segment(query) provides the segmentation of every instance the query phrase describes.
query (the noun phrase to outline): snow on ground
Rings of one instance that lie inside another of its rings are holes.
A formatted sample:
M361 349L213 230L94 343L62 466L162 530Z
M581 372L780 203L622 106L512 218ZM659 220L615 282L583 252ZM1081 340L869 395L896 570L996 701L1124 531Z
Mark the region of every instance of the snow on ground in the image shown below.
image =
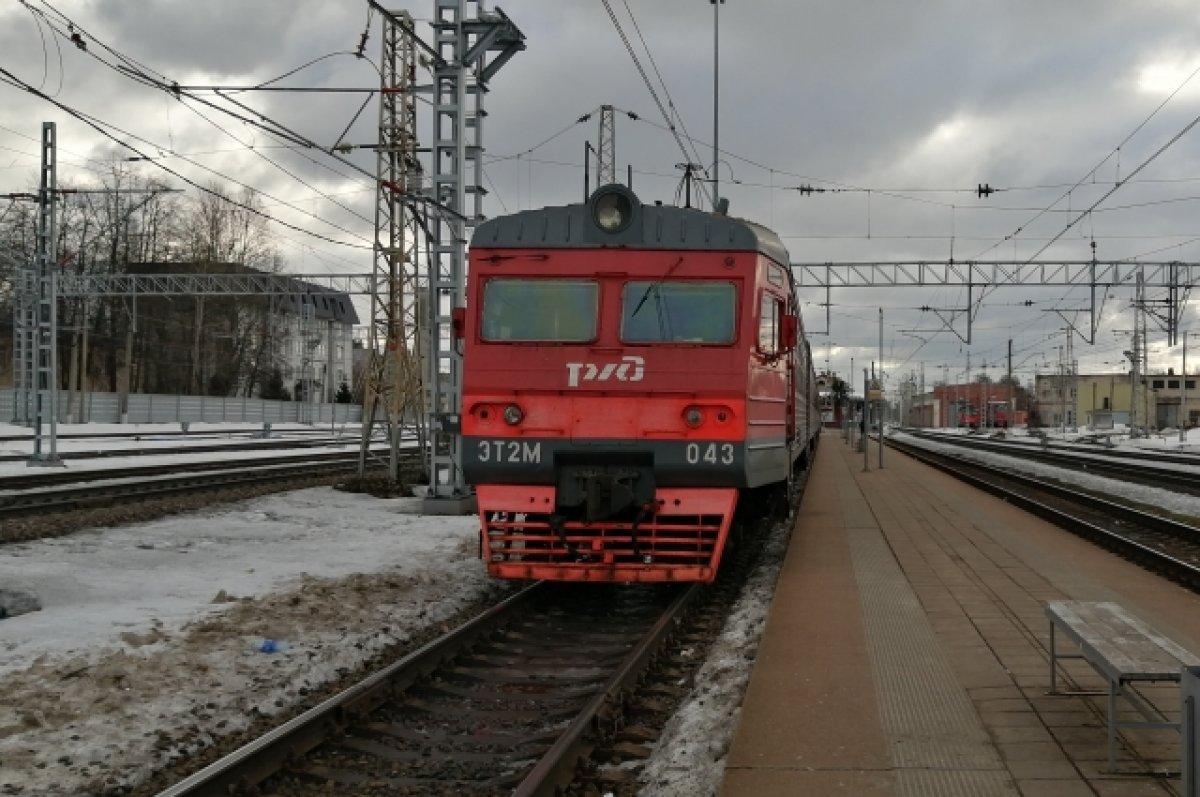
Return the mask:
M204 447L235 442L264 444L261 452L246 450L237 455L243 459L285 456L291 451L308 454L315 450L304 444L317 436L337 438L327 446L332 450L350 450L359 448L361 431L357 424L341 425L335 428L295 424L273 424L268 436L262 436L262 427L239 423L191 423L186 437L180 437L180 424L59 424L55 450L60 457L75 453L88 454L103 450L107 456L85 459L64 458L52 466L57 470L102 470L141 466L165 465L178 459L178 455L134 455L124 457L111 454L124 449L143 451L158 448L171 449L187 447L195 450L187 456L191 462L222 462L229 460L230 452L204 452ZM0 423L0 457L29 457L33 450L32 430L27 427ZM28 460L0 461L0 477L24 475L30 472ZM280 440L297 440L297 449L275 448ZM123 438L102 437L72 438L64 435L110 435L115 433L127 436ZM48 438L43 441L42 454L49 455Z
M0 585L37 594L43 609L0 621L0 745L0 794L76 795L130 783L219 734L240 730L257 714L273 714L419 630L439 623L492 589L477 557L477 525L473 517L419 517L417 499L382 499L318 487L119 529L106 529L0 547ZM280 652L262 652L268 639Z

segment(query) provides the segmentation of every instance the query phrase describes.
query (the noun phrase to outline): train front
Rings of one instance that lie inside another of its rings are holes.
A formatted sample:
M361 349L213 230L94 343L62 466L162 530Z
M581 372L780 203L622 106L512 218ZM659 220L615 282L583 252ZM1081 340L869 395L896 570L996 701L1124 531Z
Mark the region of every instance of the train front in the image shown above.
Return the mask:
M466 323L464 327L463 470L476 491L482 528L481 552L492 577L605 582L712 581L717 571L741 488L754 479L746 455L747 341L757 335L743 302L759 263L754 236L742 222L695 210L641 205L631 190L616 185L602 187L584 204L522 212L481 224L471 242Z

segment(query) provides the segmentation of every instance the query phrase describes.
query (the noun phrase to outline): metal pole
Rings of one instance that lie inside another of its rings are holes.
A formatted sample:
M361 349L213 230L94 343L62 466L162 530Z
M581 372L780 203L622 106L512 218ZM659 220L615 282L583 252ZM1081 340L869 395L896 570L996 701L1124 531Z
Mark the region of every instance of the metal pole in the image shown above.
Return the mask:
M864 390L864 396L861 431L864 456L864 472L869 471L869 446L867 442L869 438L869 409L870 405L869 398L869 383L868 368L863 368Z
M850 410L849 424L853 427L853 409L854 405L852 399L853 391L854 358L852 355L847 383L848 394L847 398ZM852 446L854 441L853 431L851 430L849 442Z
M1060 435L1065 437L1065 430L1066 426L1065 421L1066 397L1065 390L1065 366L1063 349L1060 345L1059 350L1060 355L1058 380L1060 412Z
M879 427L878 452L878 467L883 469L884 426L886 411L886 406L883 390L883 310L881 306L878 311L879 327L878 331L880 364L879 369L879 393L880 411L877 412Z
M723 4L726 0L709 0L714 7L714 58L713 107L713 210L717 210L719 201L719 173L718 169L719 155L719 5Z
M1183 343L1182 372L1179 429L1179 438L1180 442L1185 442L1187 438L1187 433L1186 429L1187 423L1186 397L1187 393L1187 339L1190 332L1183 332Z
M1007 368L1008 394L1008 414L1006 430L1013 429L1015 414L1015 403L1012 364L1012 339L1008 339L1008 346ZM1006 434L1011 434L1011 431L1006 431Z
M57 453L57 430L58 412L57 313L56 194L56 124L46 121L42 127L40 188L38 198L39 212L37 232L38 239L34 344L34 379L32 393L35 413L33 421L34 443L29 465L62 465ZM49 452L43 450L43 441L48 442ZM43 431L43 426L48 426L48 436Z
M968 348L966 355L965 389L967 409L970 409L972 398L972 387L971 358L970 351ZM969 423L968 430L969 432Z
M1197 748L1200 735L1200 722L1197 715L1196 702L1200 695L1200 666L1187 666L1182 669L1181 692L1181 716L1182 748L1181 762L1183 797L1200 797L1200 779L1197 772L1197 760L1200 754Z

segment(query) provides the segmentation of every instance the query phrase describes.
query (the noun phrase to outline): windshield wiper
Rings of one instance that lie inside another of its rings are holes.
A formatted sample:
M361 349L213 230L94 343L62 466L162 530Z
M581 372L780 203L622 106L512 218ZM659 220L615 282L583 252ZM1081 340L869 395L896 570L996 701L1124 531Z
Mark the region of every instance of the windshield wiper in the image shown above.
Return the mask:
M629 318L635 317L648 299L652 292L657 293L658 288L674 271L683 261L684 257L680 256L676 262L659 278L649 285L638 302Z

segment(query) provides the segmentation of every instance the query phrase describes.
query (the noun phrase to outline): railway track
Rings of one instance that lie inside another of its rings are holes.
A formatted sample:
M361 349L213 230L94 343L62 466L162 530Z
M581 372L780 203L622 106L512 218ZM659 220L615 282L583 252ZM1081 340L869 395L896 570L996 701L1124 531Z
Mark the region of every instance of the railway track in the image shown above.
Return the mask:
M312 452L286 457L279 456L221 462L180 462L167 465L139 466L115 469L67 471L40 469L35 473L0 478L0 520L107 507L129 502L144 501L233 488L292 482L323 476L332 476L353 472L358 466L360 452L356 451ZM415 451L403 455L401 470L414 474L420 467Z
M937 452L892 438L887 443L893 448L1009 501L1034 514L1093 541L1195 590L1200 590L1200 528L1082 491L1052 484L1043 479L1027 477L1012 471L962 459L945 452Z
M787 524L766 522L747 537L748 525L739 521L741 543L728 552L717 581L711 585L535 584L482 614L195 773L163 789L163 774L136 797L210 797L232 795L295 797L336 794L375 795L636 795L637 773L706 659L706 649L722 631L746 584L765 562L777 567L787 547Z
M323 437L255 439L237 441L223 440L216 438L200 441L193 440L185 445L174 445L175 440L184 440L182 437L169 440L151 440L144 437L136 440L124 435L119 441L87 437L88 443L94 443L96 447L83 447L83 443L76 443L71 450L57 451L58 459L68 462L115 458L178 455L194 455L208 453L231 453L314 448L326 448L337 445L358 445L359 441L354 438ZM31 456L27 453L0 454L0 463L26 463Z
M322 794L367 794L524 795L547 794L577 779L579 763L599 744L620 744L625 699L704 588L697 586L602 586L537 583L484 614L161 793L159 797L217 797L256 787L258 793L294 797Z
M906 434L916 438L962 448L1018 457L1022 459L1114 478L1133 483L1170 489L1193 495L1200 495L1200 470L1185 470L1177 466L1200 468L1200 456L1189 454L1119 452L1103 449L1089 450L1054 448L998 439L926 433L914 430L906 430Z

